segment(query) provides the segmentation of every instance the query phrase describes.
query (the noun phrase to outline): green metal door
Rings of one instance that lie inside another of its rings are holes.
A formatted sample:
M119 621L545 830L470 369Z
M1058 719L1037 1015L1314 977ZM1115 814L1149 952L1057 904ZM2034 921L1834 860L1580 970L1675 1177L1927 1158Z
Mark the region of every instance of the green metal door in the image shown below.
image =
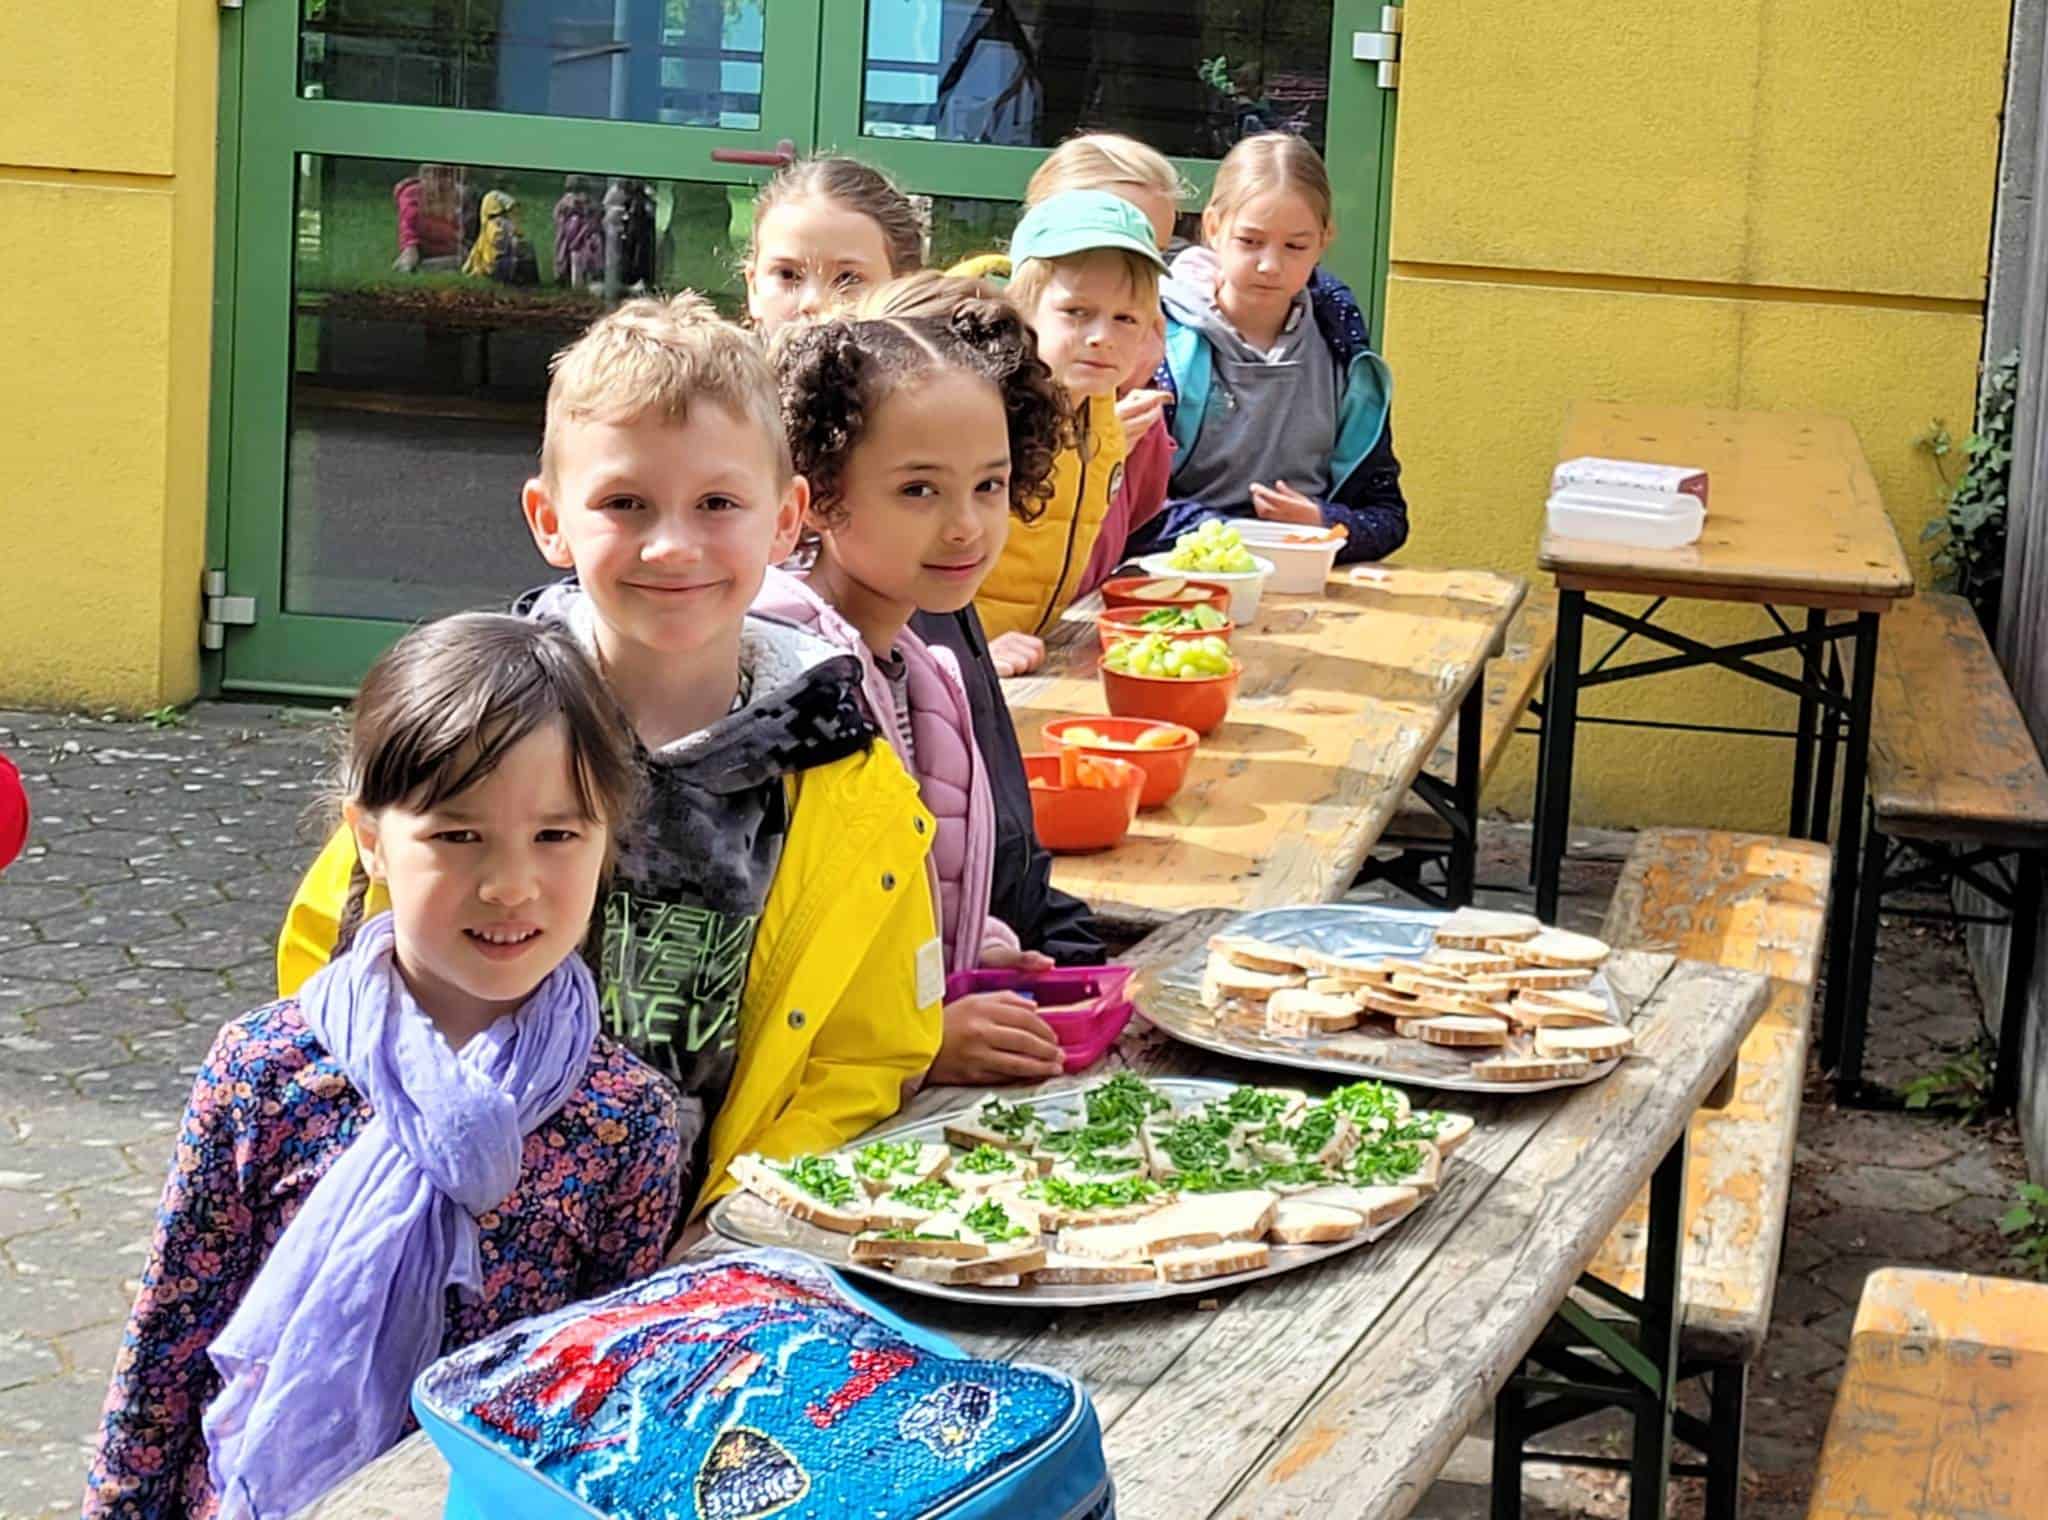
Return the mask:
M254 607L254 622L225 627L218 682L226 690L346 695L370 660L413 620L493 604L553 574L532 549L517 504L539 442L549 356L607 305L639 291L700 288L736 310L752 187L784 148L834 144L876 162L932 202L935 263L994 245L1015 221L1015 199L1047 147L1085 125L1127 130L1165 147L1199 187L1234 136L1269 124L1307 133L1331 159L1342 233L1334 263L1376 316L1384 262L1383 167L1392 110L1370 64L1353 62L1352 32L1381 13L1357 0L254 0L228 24L232 137L223 146L222 374L214 417L228 607Z

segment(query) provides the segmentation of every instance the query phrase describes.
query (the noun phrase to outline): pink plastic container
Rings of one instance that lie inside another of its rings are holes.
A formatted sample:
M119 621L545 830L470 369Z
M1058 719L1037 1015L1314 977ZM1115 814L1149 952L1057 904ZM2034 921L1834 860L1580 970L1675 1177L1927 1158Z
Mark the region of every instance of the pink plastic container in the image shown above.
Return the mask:
M994 969L952 973L947 980L945 996L947 1003L975 992L1016 991L1033 1000L1062 1047L1065 1073L1078 1073L1098 1060L1118 1038L1135 1010L1125 991L1133 973L1130 967L1110 966L1060 968L1044 972Z

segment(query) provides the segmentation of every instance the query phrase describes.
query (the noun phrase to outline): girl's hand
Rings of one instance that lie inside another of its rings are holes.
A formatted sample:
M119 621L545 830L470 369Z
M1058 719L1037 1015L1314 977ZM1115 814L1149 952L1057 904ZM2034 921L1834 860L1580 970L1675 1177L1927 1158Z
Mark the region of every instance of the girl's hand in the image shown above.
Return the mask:
M1043 641L1032 635L1014 631L1002 633L990 642L991 661L999 677L1005 678L1027 674L1039 668L1044 663L1045 647Z
M1028 973L1040 973L1053 970L1056 964L1050 956L1038 951L1018 949L1014 950L1004 946L996 945L984 949L979 960L984 968L1017 970Z
M1029 1000L1013 992L969 994L944 1007L942 1044L929 1072L930 1081L947 1085L982 1085L1041 1079L1060 1074L1064 1063L1056 1037Z
M1282 481L1270 486L1253 483L1250 488L1252 504L1258 516L1265 520L1296 524L1323 526L1322 509L1318 503Z
M1120 397L1115 405L1117 415L1128 442L1134 443L1162 419L1164 410L1170 399L1168 392L1152 389L1135 389Z

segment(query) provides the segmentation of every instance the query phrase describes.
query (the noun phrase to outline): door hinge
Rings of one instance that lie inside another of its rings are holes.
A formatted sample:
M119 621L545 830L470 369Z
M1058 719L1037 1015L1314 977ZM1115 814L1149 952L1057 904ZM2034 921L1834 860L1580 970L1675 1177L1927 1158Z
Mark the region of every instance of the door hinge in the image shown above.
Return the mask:
M223 648L226 626L253 626L256 621L256 601L254 597L229 595L226 571L210 568L203 576L203 608L201 630L201 645L204 650L217 651Z
M1354 31L1352 38L1352 56L1354 60L1377 63L1377 86L1387 90L1397 89L1399 83L1403 10L1401 6L1387 5L1381 9L1381 25L1379 31Z

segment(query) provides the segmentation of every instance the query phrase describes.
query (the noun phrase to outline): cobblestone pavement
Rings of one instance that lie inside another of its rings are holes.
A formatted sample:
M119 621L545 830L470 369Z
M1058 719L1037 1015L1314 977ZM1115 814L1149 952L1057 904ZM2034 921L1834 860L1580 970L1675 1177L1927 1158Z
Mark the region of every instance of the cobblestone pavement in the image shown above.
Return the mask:
M152 1210L189 1080L219 1025L271 995L271 943L284 903L318 840L301 825L317 795L331 727L325 712L205 703L173 727L0 712L0 745L21 764L37 815L30 851L0 879L0 1520L76 1513L83 1461L149 1236ZM2016 1185L2020 1169L2011 1135L1894 1116L1837 1115L1813 1095L1805 1112L1776 1324L1751 1388L1751 1518L1798 1518L1863 1276L1887 1260L1996 1271L2001 1259L1994 1221ZM1887 925L1873 1026L1873 1074L1894 1081L1930 1068L1977 1027L1973 996L1954 937ZM1625 839L1593 839L1566 869L1573 917L1597 924ZM1465 1452L1421 1512L1441 1516L1482 1514L1484 1468ZM1544 1516L1620 1514L1601 1487L1562 1479L1540 1485ZM1526 830L1492 826L1483 880L1515 880L1527 848Z

